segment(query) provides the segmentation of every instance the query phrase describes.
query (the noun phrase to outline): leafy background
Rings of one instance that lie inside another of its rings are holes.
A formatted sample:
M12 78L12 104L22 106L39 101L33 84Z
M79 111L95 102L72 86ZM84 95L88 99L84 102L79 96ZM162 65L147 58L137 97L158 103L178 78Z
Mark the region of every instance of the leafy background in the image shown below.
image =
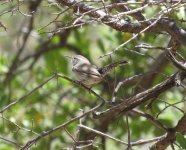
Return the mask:
M71 70L71 63L64 55L82 54L98 66L103 66L112 62L120 60L126 60L130 62L128 66L118 67L107 76L105 81L93 87L92 89L107 100L111 100L115 86L122 80L131 76L149 72L158 61L160 56L163 52L162 50L152 49L136 48L135 46L143 43L147 43L154 46L166 47L170 39L169 35L157 33L143 33L109 57L99 57L110 52L119 45L132 38L133 33L121 32L95 21L95 22L77 27L69 28L53 34L57 29L70 25L75 17L74 13L71 9L62 14L54 21L58 13L62 12L67 7L62 7L51 1L42 1L34 15L34 19L33 28L26 42L24 36L28 33L29 27L29 7L32 1L26 1L18 3L17 1L0 1L0 21L3 25L0 30L0 108L3 108L12 102L28 93L57 72L73 79L76 79ZM9 139L20 145L23 145L38 134L53 128L63 123L100 103L98 99L82 88L78 87L66 80L59 78L55 78L50 81L26 98L1 114L0 129L0 136L4 138ZM185 111L185 89L181 87L175 87L160 95L149 110L145 107L146 103L138 107L138 109L158 118L163 124L170 128L175 126ZM144 117L133 114L129 112L128 116L131 135L131 141L137 141L141 139L148 139L162 135L166 132L156 127ZM178 70L169 61L165 61L162 68L155 76L147 87L140 87L140 83L145 81L141 81L124 85L117 95L117 99L124 99L136 93L153 86L163 81ZM72 146L74 142L67 132L62 129L42 139L29 149L36 150L58 150ZM116 119L109 123L106 133L116 138L127 141L128 136L126 120L126 116L122 115ZM103 137L97 136L94 145L94 149L106 149L108 150L125 148L122 144L106 138L103 145ZM183 6L165 16L172 19L182 28L186 28L186 18L185 7ZM153 18L161 10L166 6L151 5L141 11L146 18ZM5 82L6 75L22 44L25 43L24 49L16 63L17 65L12 77ZM83 124L95 129L104 122L92 118L92 114L81 119ZM20 149L16 145L1 139L0 145L0 149L5 150L9 150ZM75 121L65 128L75 137L79 129L78 125L81 121ZM185 137L179 134L177 134L178 141L176 149L184 148ZM144 145L131 147L132 150L143 149L148 149L151 143ZM185 47L180 47L179 52L182 56L186 56ZM139 4L127 5L132 9L138 8ZM89 4L98 7L102 5L97 2L93 2ZM82 132L81 139L92 133ZM128 15L126 19L132 22L136 20ZM181 102L175 105L178 109L169 105ZM110 106L106 106L100 109L104 110ZM169 104L167 109L162 110Z

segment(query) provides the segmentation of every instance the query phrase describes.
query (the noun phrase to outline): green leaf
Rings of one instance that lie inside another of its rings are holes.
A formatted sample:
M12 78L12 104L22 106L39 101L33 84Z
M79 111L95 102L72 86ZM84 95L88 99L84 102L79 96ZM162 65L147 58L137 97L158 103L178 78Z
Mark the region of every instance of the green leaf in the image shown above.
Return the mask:
M180 133L176 133L176 140L180 145L183 149L186 149L186 138Z
M104 44L102 40L100 38L98 41L98 45L101 51L104 53L106 52Z
M52 43L57 44L61 43L60 42L60 37L57 35L55 35L52 39Z
M62 73L67 74L67 62L66 58L62 55L61 54L59 50L53 50L55 51L51 51L47 53L44 55L45 57L44 56L45 60L47 69L52 72L58 72Z

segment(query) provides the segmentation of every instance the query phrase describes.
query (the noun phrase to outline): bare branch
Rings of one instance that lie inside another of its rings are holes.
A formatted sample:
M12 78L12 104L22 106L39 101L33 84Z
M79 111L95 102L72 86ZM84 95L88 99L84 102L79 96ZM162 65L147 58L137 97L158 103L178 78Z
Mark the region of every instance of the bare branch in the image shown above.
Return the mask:
M162 18L160 17L156 22L155 20L155 24L149 28L148 27L154 21L152 20L146 22L147 26L143 26L139 23L132 23L125 21L126 20L116 18L112 16L107 15L106 13L100 10L96 10L98 11L93 11L87 14L88 15L93 18L101 20L101 22L119 31L126 32L138 33L145 29L146 28L148 28L147 32L148 31L155 32L166 31L178 41L185 46L186 46L186 32L184 29L180 29L175 23L175 22L166 18ZM82 14L95 9L96 8L87 5L82 2L78 3L77 2L76 0L57 0L60 5L65 5L75 10L79 10L80 14L81 12ZM177 6L179 3L178 1L178 3L173 6ZM171 9L167 11L171 11L173 9Z
M0 137L0 139L1 139L7 142L16 146L17 147L21 148L22 146L18 144L16 144L18 143L11 140L7 139L3 137Z
M176 138L175 136L176 132L181 132L179 133L185 134L186 130L186 112L181 119L179 121L176 127L171 129L168 133L163 136L162 137L162 138L149 148L151 149L149 150L165 150L168 146L174 142Z
M58 76L55 74L48 79L42 83L32 90L26 94L15 101L14 101L0 110L0 113L2 113L7 110L11 108L13 106L22 101L26 98L31 95L43 86L48 82L54 78Z
M145 102L151 99L152 98L156 97L167 90L175 86L175 78L177 73L173 75L166 80L159 84L155 85L155 86L136 95L125 100L121 103L106 110L102 112L97 113L97 116L95 113L95 118L102 118L108 116L112 118L118 116L121 112L125 112L131 110L136 107ZM184 72L180 72L181 74L181 80L182 80L186 77L186 73Z
M109 135L94 129L88 127L81 124L78 125L78 126L85 129L95 133L98 135L103 136L107 138L111 139L124 145L128 145L128 143L126 142L124 142ZM147 140L142 140L134 142L129 143L132 145L130 146L133 146L141 145L153 142L158 140L159 139L161 138L159 137L156 138Z
M30 140L25 144L21 150L26 150L34 144L39 140L45 137L46 136L47 136L58 130L62 129L73 122L74 122L87 115L91 113L92 112L93 112L98 109L104 105L104 101L102 101L102 103L94 107L81 115L78 116L73 118L62 124L50 130L46 131L45 131L39 135L34 138Z

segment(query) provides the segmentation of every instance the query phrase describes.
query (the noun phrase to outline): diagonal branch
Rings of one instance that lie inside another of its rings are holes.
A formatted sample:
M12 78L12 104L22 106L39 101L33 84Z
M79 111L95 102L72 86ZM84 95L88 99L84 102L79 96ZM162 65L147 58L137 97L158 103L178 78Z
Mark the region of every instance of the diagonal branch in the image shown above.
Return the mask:
M105 13L105 12L100 10L96 10L94 7L90 6L87 5L82 2L78 2L75 0L58 0L56 1L60 4L58 5L64 6L65 5L71 8L75 11L79 10L78 11L78 12L83 14L84 13L89 16L95 19L100 21L105 24L119 31L125 32L138 33L149 26L155 20L149 20L142 24L137 22L138 23L131 23L123 19L117 18L119 17L114 17ZM159 18L154 25L145 32L154 32L158 33L159 32L164 31L168 33L172 36L183 45L186 46L186 31L183 29L177 26L175 22L172 20L165 18Z
M128 143L121 140L115 138L109 135L97 130L91 128L81 124L77 125L81 128L85 129L94 133L101 136L111 139L124 145L128 145ZM157 137L157 138L145 140L135 141L137 142L131 142L130 145L132 146L136 146L146 144L159 140L161 137Z
M5 137L0 137L0 139L5 141L10 144L15 145L17 147L21 148L22 146L16 143L16 142L9 139L3 138Z
M175 82L176 77L178 73L180 73L180 78L182 81L185 77L186 79L186 72L178 72L172 75L166 80L155 86L136 95L125 100L121 103L106 110L102 112L97 113L94 117L97 118L102 119L100 118L108 117L113 118L117 116L122 112L126 112L133 109L134 108L138 106L147 101L148 101L153 98L156 97L162 93L176 85Z
M26 94L14 101L0 110L0 113L2 113L7 110L9 109L18 103L22 101L26 98L31 95L43 86L51 80L56 77L56 74L55 74L42 83Z
M65 127L73 122L74 122L87 115L95 111L101 107L105 104L105 100L100 96L97 94L92 90L88 88L82 84L81 84L77 81L75 81L67 77L60 74L54 74L57 76L64 79L69 81L75 84L84 88L85 89L89 90L90 94L91 93L98 98L101 102L100 104L92 108L86 112L78 116L73 118L62 124L54 128L47 131L45 131L40 134L34 138L30 140L23 146L21 150L26 150L34 144L39 140L48 135L52 134L52 133L61 129L64 129Z
M181 132L179 133L185 134L186 130L186 112L181 119L179 121L176 127L172 129L158 141L155 144L151 146L150 150L164 150L171 144L176 140L176 135L175 137L176 132Z

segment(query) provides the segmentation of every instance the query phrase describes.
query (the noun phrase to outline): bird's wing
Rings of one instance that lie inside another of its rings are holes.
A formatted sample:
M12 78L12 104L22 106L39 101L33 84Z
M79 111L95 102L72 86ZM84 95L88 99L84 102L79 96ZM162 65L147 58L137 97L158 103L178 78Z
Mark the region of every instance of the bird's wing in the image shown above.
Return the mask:
M80 64L82 65L75 66L73 67L73 71L75 71L84 74L82 75L91 76L95 76L100 77L101 75L98 71L96 67L96 66L89 64Z

